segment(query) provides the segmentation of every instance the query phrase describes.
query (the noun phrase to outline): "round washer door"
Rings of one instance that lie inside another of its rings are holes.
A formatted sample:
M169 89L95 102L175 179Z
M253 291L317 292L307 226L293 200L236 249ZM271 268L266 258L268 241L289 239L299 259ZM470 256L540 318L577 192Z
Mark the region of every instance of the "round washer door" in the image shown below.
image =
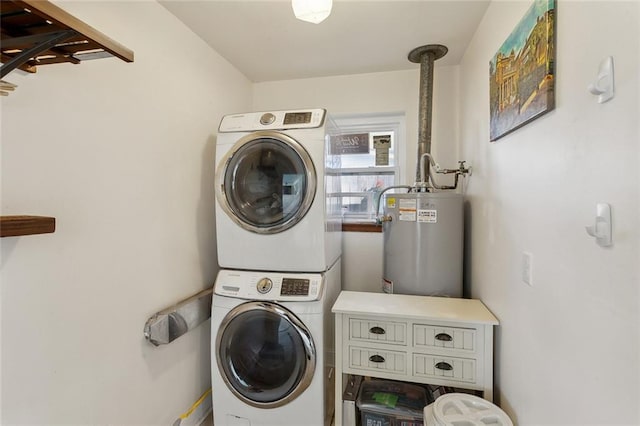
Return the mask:
M315 197L317 181L314 165L307 151L294 139L282 133L266 131L252 133L240 139L218 165L216 173L216 196L225 213L237 224L248 231L264 234L272 234L282 232L297 224L307 213Z
M316 364L316 350L311 334L304 324L289 310L275 303L254 301L241 304L230 311L223 320L217 333L216 350L218 369L227 387L242 401L252 406L263 408L273 408L281 406L293 400L307 388L312 380Z

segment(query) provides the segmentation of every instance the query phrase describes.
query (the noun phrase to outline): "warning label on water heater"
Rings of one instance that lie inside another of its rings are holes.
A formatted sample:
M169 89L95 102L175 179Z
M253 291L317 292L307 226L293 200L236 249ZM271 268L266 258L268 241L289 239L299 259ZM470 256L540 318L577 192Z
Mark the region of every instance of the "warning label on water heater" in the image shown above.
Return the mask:
M396 199L392 197L388 197L390 198L387 198L387 208L394 209L396 208Z
M399 221L411 221L416 222L417 201L416 199L399 199Z
M426 210L420 209L422 210L417 210L417 220L418 222L429 223L437 223L437 210Z

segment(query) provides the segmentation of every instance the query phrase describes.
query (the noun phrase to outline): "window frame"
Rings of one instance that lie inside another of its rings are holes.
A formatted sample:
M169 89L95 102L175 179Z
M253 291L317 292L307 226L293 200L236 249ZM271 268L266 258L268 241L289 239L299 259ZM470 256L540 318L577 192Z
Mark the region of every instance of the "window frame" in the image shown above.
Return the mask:
M406 116L404 112L389 112L387 113L370 113L337 115L333 117L339 129L341 134L362 133L372 133L390 131L394 131L394 164L390 166L347 167L336 170L341 174L358 175L385 174L393 174L395 185L401 185L403 180L402 167L405 162L405 153L403 148L406 144ZM347 214L343 218L343 230L361 232L381 232L380 226L372 229L373 219L351 218ZM348 155L358 155L356 154L344 154Z

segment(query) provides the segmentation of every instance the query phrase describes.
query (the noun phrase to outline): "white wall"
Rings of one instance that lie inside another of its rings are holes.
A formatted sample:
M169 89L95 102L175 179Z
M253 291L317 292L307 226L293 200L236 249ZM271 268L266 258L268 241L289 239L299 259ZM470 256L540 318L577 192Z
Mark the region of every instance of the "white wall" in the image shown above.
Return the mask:
M103 59L76 65L60 64L40 68L34 76L13 72L5 78L19 85L15 93L2 100L2 215L29 214L56 216L57 230L52 234L1 239L1 354L2 424L172 424L210 385L209 322L167 346L153 347L143 339L143 325L151 314L212 285L217 269L214 226L213 171L216 128L223 113L251 108L251 83L156 2L59 2L66 10L136 52L132 65L116 59Z
M491 4L461 63L461 153L475 168L468 185L467 274L473 297L481 298L501 321L496 341L499 400L517 424L638 424L640 393L639 337L640 183L638 169L640 132L638 126L640 90L639 41L640 2L558 2L556 110L492 144L488 139L488 62L527 9L531 2L497 2ZM585 89L596 77L599 62L610 54L615 58L616 98L602 105ZM585 226L593 224L596 202L609 202L613 208L614 246L601 249L585 231ZM523 250L533 253L533 287L521 282L520 264Z
M419 67L417 64L415 70L269 82L254 84L253 110L286 109L316 107L326 108L331 115L371 114L403 111L406 115L406 145L402 147L401 175L404 183L412 184L415 180L418 130ZM457 123L457 67L439 67L436 62L434 72L434 106L432 132L432 152L439 163L444 167L453 167L457 165L456 141L458 136L457 126L450 123ZM343 288L349 290L380 292L381 288L382 266L382 233L356 233L348 232L343 234ZM408 46L409 51L417 46Z

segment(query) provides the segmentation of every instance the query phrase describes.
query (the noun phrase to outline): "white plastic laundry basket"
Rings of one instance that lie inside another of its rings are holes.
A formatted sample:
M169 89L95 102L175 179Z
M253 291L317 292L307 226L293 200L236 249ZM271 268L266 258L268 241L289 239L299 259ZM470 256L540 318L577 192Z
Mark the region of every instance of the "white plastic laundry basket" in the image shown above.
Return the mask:
M426 426L488 426L492 425L499 426L513 426L512 421L500 408L488 401L473 395L458 393L450 393L440 397L433 403L424 408L424 422Z

